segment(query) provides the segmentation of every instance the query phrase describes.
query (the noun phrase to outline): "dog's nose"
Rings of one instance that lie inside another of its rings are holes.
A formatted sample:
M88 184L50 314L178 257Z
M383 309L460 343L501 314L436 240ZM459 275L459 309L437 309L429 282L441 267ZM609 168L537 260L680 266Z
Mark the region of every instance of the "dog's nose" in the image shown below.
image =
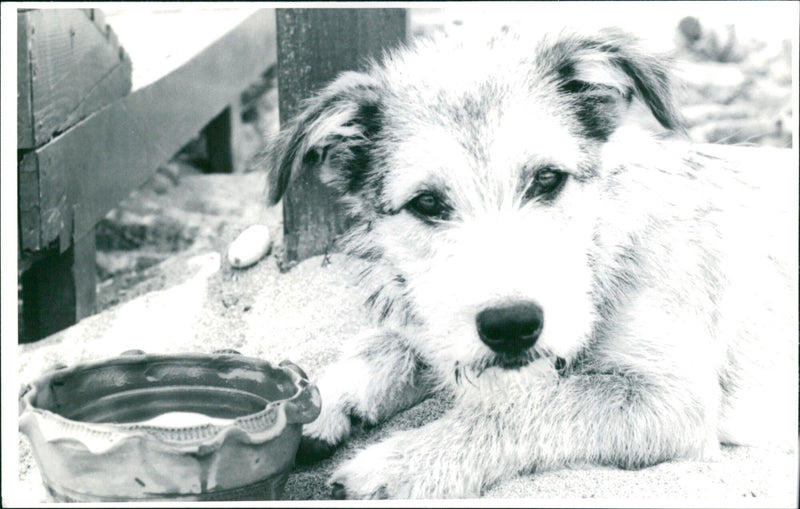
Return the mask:
M506 353L519 353L532 346L540 336L543 326L543 311L540 306L533 302L523 301L485 309L479 313L476 318L477 329L481 340L494 351Z

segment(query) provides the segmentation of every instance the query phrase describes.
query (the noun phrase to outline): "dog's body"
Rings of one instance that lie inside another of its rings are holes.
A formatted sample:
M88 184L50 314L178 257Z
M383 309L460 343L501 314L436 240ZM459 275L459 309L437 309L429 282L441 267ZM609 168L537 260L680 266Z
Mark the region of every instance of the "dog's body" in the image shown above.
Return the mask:
M715 458L722 443L757 443L766 438L796 440L797 181L791 165L745 168L704 153L683 142L658 140L629 121L632 99L638 99L667 130L680 127L670 94L669 76L658 59L636 52L629 39L615 33L595 37L561 36L532 45L511 36L467 49L451 42L425 43L391 55L365 73L346 73L320 93L282 133L272 149L271 203L279 201L292 175L316 167L345 202L354 225L342 241L345 251L370 263L361 280L380 328L356 339L319 382L324 405L320 417L305 429L300 459L326 454L350 435L354 419L375 424L441 390L454 394L454 406L445 416L421 428L395 434L346 462L332 478L338 494L356 498L477 496L489 485L519 473L589 462L636 469L674 458Z

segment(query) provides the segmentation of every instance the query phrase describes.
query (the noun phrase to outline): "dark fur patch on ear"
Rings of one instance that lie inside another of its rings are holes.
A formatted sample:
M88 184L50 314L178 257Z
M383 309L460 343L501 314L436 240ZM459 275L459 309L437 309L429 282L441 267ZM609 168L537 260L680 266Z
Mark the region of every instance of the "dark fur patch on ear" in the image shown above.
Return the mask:
M668 129L681 131L683 123L674 103L670 71L667 67L652 56L640 57L628 55L621 55L611 59L612 63L621 69L625 74L631 78L634 84L634 93L643 100L660 124Z
M640 52L635 38L618 31L606 31L596 38L570 37L563 38L540 52L540 60L551 65L558 89L573 105L575 115L588 137L604 141L615 131L625 108L635 96L646 105L661 125L670 130L683 131L682 122L673 100L670 73L663 59Z
M359 105L351 124L359 126L362 136L359 143L350 143L346 145L346 149L340 153L334 172L328 174L328 183L334 186L342 193L356 194L364 189L370 177L370 170L373 166L373 154L371 148L380 134L383 124L383 114L378 102L366 102Z
M306 101L302 110L284 127L271 144L266 157L271 166L269 180L268 202L273 205L280 200L291 182L299 173L324 166L323 180L342 193L354 192L362 187L367 178L365 172L370 166L370 147L381 128L380 87L378 81L366 74L347 71L316 95Z
M581 125L586 136L606 142L608 138L616 129L619 122L619 99L616 90L603 86L576 80L569 80L558 88L564 92L580 98L575 102L574 114Z

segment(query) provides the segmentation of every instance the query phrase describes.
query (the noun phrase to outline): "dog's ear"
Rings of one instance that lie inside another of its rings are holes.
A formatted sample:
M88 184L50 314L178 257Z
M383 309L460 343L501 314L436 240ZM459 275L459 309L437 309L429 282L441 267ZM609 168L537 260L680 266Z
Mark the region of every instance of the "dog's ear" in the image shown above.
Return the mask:
M654 56L640 50L634 37L617 30L604 30L594 37L564 37L551 46L544 48L540 56L550 63L560 93L567 97L579 122L588 136L605 141L616 129L624 112L635 97L641 100L649 109L661 125L670 130L683 132L683 122L674 102L670 70L666 59Z
M378 81L367 74L347 71L313 97L307 100L300 111L278 134L272 141L262 159L266 159L269 166L269 178L268 201L271 206L279 201L292 181L301 173L316 167L322 167L322 180L342 193L353 190L365 177L369 144L380 129L380 87Z

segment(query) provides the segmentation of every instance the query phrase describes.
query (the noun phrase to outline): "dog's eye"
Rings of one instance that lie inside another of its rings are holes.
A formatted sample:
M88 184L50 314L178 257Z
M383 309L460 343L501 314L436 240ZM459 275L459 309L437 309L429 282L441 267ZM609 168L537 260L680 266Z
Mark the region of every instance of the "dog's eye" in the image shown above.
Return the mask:
M536 184L540 187L543 192L551 191L560 183L563 173L550 169L538 172L535 178Z
M443 200L434 193L426 192L417 196L409 202L407 206L410 211L424 219L448 219L450 210Z
M546 168L537 172L532 183L525 193L525 198L529 200L536 198L546 198L553 197L561 188L566 180L567 173L550 168Z

